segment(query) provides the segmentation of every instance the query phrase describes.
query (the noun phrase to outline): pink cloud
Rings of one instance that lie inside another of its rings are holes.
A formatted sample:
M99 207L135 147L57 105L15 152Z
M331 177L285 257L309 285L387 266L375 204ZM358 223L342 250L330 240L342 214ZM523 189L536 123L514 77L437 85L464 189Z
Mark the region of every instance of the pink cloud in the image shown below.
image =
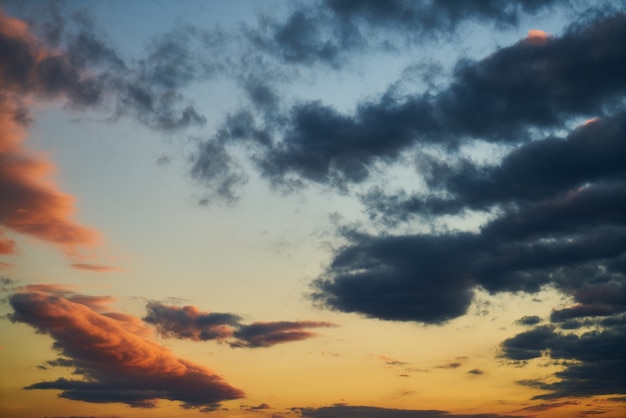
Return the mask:
M8 17L0 11L0 40L6 47L0 57L0 87L2 91L0 98L0 194L3 198L0 207L0 225L15 232L33 237L58 246L72 259L82 260L81 250L99 245L101 240L100 233L94 229L81 225L73 219L75 197L61 191L51 178L57 167L44 156L27 149L23 144L29 119L27 108L32 102L41 99L48 100L60 97L71 97L73 101L88 102L87 93L94 90L89 88L91 82L70 65L67 59L58 53L48 49L29 33L27 25L22 21ZM0 254L10 254L16 251L13 244L0 236Z

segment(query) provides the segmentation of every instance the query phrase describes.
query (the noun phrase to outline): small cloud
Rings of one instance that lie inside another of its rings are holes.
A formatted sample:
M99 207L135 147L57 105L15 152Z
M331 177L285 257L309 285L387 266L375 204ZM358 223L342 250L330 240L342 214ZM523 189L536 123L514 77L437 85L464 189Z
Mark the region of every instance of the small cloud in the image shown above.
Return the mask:
M462 363L458 362L451 362L449 363L437 366L436 367L436 368L445 369L456 369L460 367Z
M375 356L380 360L382 360L387 368L392 367L400 367L407 366L410 364L409 363L395 359L382 355L378 355L380 356Z
M531 316L524 316L516 321L515 322L516 324L530 326L535 325L541 322L541 318L539 316L533 315Z
M478 369L473 369L469 371L466 373L476 376L482 375L485 373L482 370Z
M534 29L529 30L526 38L525 39L526 42L534 45L538 45L545 44L552 36L545 31Z
M107 272L119 270L117 267L98 264L80 263L73 263L71 266L72 268L83 271L100 272Z
M168 164L172 161L172 157L166 155L162 155L156 159L155 164L159 166L163 166Z

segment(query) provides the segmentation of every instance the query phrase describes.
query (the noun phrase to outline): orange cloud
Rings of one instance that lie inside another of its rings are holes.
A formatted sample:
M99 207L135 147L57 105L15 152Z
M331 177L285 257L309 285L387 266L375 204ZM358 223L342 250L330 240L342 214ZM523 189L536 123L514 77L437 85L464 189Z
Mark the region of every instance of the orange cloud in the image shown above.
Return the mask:
M0 229L0 255L5 255L12 254L16 253L15 244L16 243L12 240L4 237L3 233Z
M546 43L550 38L551 37L548 33L541 30L534 29L530 29L532 30L529 30L526 38L525 39L527 42L533 44L538 45Z
M138 407L155 407L158 398L181 402L185 408L211 408L221 401L244 397L243 392L231 386L207 367L177 357L167 349L142 337L143 330L136 327L140 324L140 320L129 315L116 313L104 314L98 312L110 299L76 294L61 286L27 286L9 298L14 311L10 316L11 321L26 323L42 333L50 335L55 341L54 348L59 351L65 361L59 363L72 364L75 369L73 375L83 376L82 380L59 379L32 384L24 389L60 389L62 398L100 403L119 402Z
M3 198L0 208L0 224L18 233L27 234L62 247L67 254L76 254L79 247L96 245L99 240L99 234L94 230L75 223L71 218L74 212L74 198L67 194L60 192L48 177L54 169L54 165L42 157L34 155L19 144L25 136L23 131L6 107L0 104L0 174L0 194Z
M96 230L80 225L72 219L74 212L74 197L60 191L50 178L56 166L48 159L25 148L22 143L26 136L25 125L28 120L26 103L36 97L51 98L67 95L76 95L74 85L53 83L53 74L65 73L62 78L80 81L80 77L68 77L74 74L63 58L55 55L38 44L34 38L28 34L27 26L24 22L5 16L0 10L0 41L5 47L0 54L0 156L0 194L2 198L0 205L0 225L18 233L28 235L59 246L70 256L80 259L80 249L97 245L100 241L100 235ZM6 240L1 240L0 253L8 248Z

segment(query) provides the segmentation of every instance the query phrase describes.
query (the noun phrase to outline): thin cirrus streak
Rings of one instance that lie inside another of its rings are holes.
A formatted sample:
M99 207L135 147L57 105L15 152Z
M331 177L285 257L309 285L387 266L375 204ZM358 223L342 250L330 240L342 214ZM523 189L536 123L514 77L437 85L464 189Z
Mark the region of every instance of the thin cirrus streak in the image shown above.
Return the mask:
M251 348L268 347L278 344L307 339L316 335L309 328L332 327L337 325L328 322L314 321L286 321L242 323L239 315L229 313L203 312L194 306L186 306L182 307L170 306L157 302L149 302L146 306L148 313L144 319L147 323L155 325L158 333L166 338L188 339L194 341L202 341L215 340L219 342L227 342L232 348Z
M0 194L3 198L0 207L0 225L16 233L31 236L58 246L73 260L82 262L73 267L98 271L107 271L111 269L85 263L81 250L87 247L92 247L100 244L100 233L94 229L80 225L71 218L74 213L74 197L59 190L50 177L56 168L54 163L26 148L22 143L27 136L26 127L29 121L27 103L40 97L48 99L65 94L64 90L51 85L42 74L55 71L54 63L58 64L58 57L37 43L29 33L27 25L22 21L7 17L0 13L0 43L3 53L0 62L0 85L2 92L0 99ZM12 254L16 252L14 242L0 237L0 254Z
M41 333L50 335L55 341L54 347L65 361L51 361L49 365L71 365L75 368L73 376L81 376L82 380L61 378L53 381L43 381L29 385L24 389L52 389L61 391L60 397L75 400L98 403L120 402L136 407L155 407L158 399L163 399L180 402L184 408L196 408L200 410L213 410L219 402L243 397L244 393L228 383L208 368L177 357L167 349L143 337L146 333L138 318L118 313L99 313L111 299L76 294L70 289L55 285L22 287L8 299L15 313L10 316L11 321L28 324Z

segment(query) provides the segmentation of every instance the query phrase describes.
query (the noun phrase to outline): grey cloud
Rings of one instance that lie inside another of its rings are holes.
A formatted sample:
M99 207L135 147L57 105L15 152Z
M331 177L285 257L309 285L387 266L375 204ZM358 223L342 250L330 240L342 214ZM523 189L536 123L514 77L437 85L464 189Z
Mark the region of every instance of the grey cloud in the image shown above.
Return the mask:
M541 318L539 316L533 315L531 316L524 316L515 322L518 324L523 325L535 325L541 322Z
M418 2L395 0L382 3L374 1L328 0L292 8L285 19L281 20L264 17L256 28L248 28L248 37L255 44L287 63L296 64L320 64L336 68L345 65L361 52L374 49L395 49L398 45L419 44L439 39L453 37L461 26L470 22L488 24L496 28L503 28L515 25L521 16L535 14L554 5L554 1L535 2L512 0L504 2L486 1L470 1L464 2L440 1Z
M399 409L384 408L365 406L354 406L338 404L336 405L317 408L291 408L296 412L300 414L300 416L308 418L505 418L510 417L505 415L491 414L473 414L467 415L453 414L447 411L433 410L421 410Z
M524 145L530 138L533 129L562 129L571 118L596 116L618 106L626 87L623 75L626 71L626 48L618 40L626 36L626 17L622 12L588 19L574 24L560 37L549 38L539 43L524 40L499 50L479 61L459 61L448 87L440 91L399 95L391 91L374 100L361 103L352 114L345 114L319 102L298 102L277 123L265 127L268 137L274 140L264 142L265 147L256 148L253 159L261 173L276 186L292 180L323 184L344 190L350 185L370 179L375 165L395 162L401 152L427 144L435 145L453 151L462 143L478 140ZM453 202L430 200L426 205L435 205L434 210L445 210ZM556 143L551 149L556 152L559 147ZM465 170L475 170L471 163ZM531 146L526 152L535 150Z
M312 328L329 327L336 325L327 322L313 321L284 321L243 323L243 318L237 315L229 313L215 313L203 312L193 306L178 307L165 305L158 302L151 302L146 305L147 314L143 319L148 323L155 325L160 335L166 338L189 339L195 341L205 341L214 340L227 343L234 348L251 348L268 347L278 344L307 339L317 335L309 330Z
M515 360L528 360L547 355L553 359L567 361L565 369L554 374L559 379L551 382L540 380L529 380L519 382L548 392L534 397L538 399L550 399L568 397L606 395L620 395L626 393L626 384L621 372L626 366L626 357L623 350L626 339L623 326L609 327L602 330L588 331L580 335L560 332L554 326L543 326L517 335L504 341L502 347L504 357Z

